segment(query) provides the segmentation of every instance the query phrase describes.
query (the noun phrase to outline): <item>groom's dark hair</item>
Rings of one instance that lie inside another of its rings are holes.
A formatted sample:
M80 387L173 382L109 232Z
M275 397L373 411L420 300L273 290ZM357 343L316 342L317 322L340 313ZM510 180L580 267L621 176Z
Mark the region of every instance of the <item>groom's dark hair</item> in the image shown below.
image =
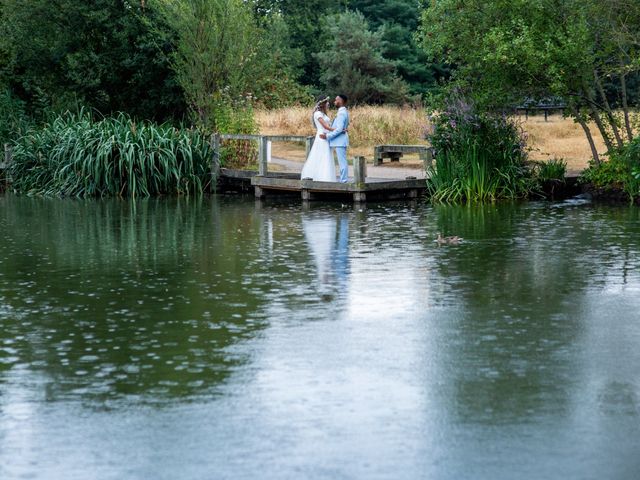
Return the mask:
M345 104L348 103L348 97L344 94L338 94L338 98L339 97L343 100Z

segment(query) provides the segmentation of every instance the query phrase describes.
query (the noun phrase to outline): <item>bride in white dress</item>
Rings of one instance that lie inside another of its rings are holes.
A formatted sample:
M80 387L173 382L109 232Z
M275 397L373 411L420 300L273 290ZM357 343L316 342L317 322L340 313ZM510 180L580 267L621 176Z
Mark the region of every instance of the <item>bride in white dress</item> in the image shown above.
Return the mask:
M313 123L316 130L316 134L315 139L301 173L301 179L311 179L315 181L332 182L336 182L336 169L328 140L320 138L321 133L322 135L334 130L330 125L330 120L327 114L329 106L329 97L321 99L316 105L313 115Z

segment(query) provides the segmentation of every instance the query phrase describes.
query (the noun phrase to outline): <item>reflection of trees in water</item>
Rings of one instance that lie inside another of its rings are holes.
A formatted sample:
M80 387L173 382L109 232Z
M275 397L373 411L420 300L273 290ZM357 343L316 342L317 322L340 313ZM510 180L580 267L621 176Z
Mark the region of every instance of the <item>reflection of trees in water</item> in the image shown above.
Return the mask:
M188 396L207 391L225 379L236 365L245 360L233 353L233 345L253 335L265 322L255 315L263 301L262 290L252 286L250 265L260 264L259 252L249 246L256 243L260 222L252 203L234 203L220 208L216 201L202 200L150 200L142 202L50 200L9 197L2 198L2 226L6 234L0 242L1 269L3 282L0 294L2 300L0 346L10 347L1 364L8 370L20 362L47 375L47 392L51 398L77 394L108 399L132 394L149 400L172 396Z
M446 303L459 304L463 313L452 328L453 336L448 354L456 365L450 404L461 417L480 421L484 419L524 419L544 408L555 408L562 411L570 408L572 386L580 368L572 352L575 342L583 333L581 310L589 289L611 276L621 279L628 270L620 252L632 250L636 269L638 265L638 244L631 246L630 239L638 235L629 235L629 225L639 224L636 210L616 209L604 212L587 208L538 207L530 205L500 205L491 206L435 207L434 213L439 231L464 237L466 241L462 246L436 249L436 264ZM619 227L627 232L625 242L611 237L611 228L619 222Z

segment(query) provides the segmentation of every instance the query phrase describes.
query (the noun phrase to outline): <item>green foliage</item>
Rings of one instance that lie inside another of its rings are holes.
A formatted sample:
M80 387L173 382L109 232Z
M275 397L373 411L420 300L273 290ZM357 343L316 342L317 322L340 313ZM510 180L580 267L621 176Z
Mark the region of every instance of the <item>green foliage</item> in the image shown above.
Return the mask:
M177 37L172 64L178 81L184 92L195 123L203 128L224 133L234 133L229 130L229 124L239 127L245 124L251 109L246 108L246 104L257 103L267 107L307 100L307 94L294 80L295 65L300 61L299 52L288 47L289 35L287 25L279 15L264 16L257 21L249 5L242 0L165 0L155 2ZM253 122L249 121L249 126L239 133L252 133ZM228 117L236 113L241 118L233 120Z
M554 158L553 160L536 162L535 167L535 175L540 182L555 180L564 181L566 176L567 163L566 160Z
M382 56L383 43L381 31L371 31L366 20L362 14L355 12L345 12L334 17L330 22L329 31L331 38L327 49L316 54L322 71L321 80L327 91L347 93L353 103L401 103L406 100L408 91L405 83L396 76L394 64Z
M288 27L290 48L297 50L299 62L294 66L293 78L305 85L316 86L321 84L320 76L322 72L319 62L315 54L326 48L330 37L326 29L326 23L323 19L343 10L348 2L344 0L252 0L255 10L259 16L271 16L275 14L280 14Z
M584 8L573 8L578 1L556 2L549 0L519 1L514 2L474 0L462 2L455 0L444 0L433 3L424 10L421 31L422 45L431 59L445 58L448 64L457 66L454 76L456 85L465 89L480 106L499 107L530 97L549 95L566 96L570 91L579 89L587 74L593 75L589 68L591 58L589 32L585 25Z
M398 76L408 84L410 95L424 95L435 88L439 79L447 76L448 72L446 67L439 61L434 62L429 60L424 50L420 48L416 40L415 34L419 26L422 7L420 1L412 0L350 0L348 4L349 8L362 13L373 29L381 29L384 44L382 53L385 58L392 61L396 67Z
M24 133L29 126L30 122L25 110L24 102L14 97L8 89L0 91L0 145L10 142Z
M559 97L567 104L569 113L588 131L592 120L600 132L609 151L634 137L629 121L627 100L630 92L625 83L627 78L631 79L640 69L640 2L627 0L520 0L516 1L498 0L440 0L433 2L424 10L420 34L423 47L432 60L445 59L447 64L456 66L451 87L463 89L483 109L500 109L512 107L527 98L538 99L548 97ZM620 102L625 114L617 118L607 94L613 82L619 85ZM588 134L594 160L599 161L598 150Z
M313 101L313 96L309 89L302 86L297 82L303 60L300 49L291 47L290 27L279 13L261 17L260 24L261 39L256 57L258 64L256 69L256 77L252 82L252 91L255 102L262 107L271 108L281 107L285 105L305 105Z
M14 95L24 101L28 114L38 120L42 120L50 109L57 111L74 110L81 104L105 113L125 111L137 117L161 119L180 118L186 112L181 92L175 81L167 56L172 47L171 34L156 11L143 2L102 0L62 0L54 2L47 0L0 0L0 83L6 84Z
M632 201L640 196L640 136L633 141L622 148L611 152L609 160L599 164L591 163L588 169L583 172L580 179L582 183L590 184L592 187L606 191L614 191L619 190L624 192L629 198Z
M11 166L12 187L19 193L81 197L106 196L147 196L169 194L201 194L209 186L211 153L208 139L199 130L180 130L166 124L161 125L145 122L136 122L124 114L96 121L86 112L62 115L41 129L32 130L17 140L13 150L13 162Z
M202 127L219 132L216 109L221 105L235 102L247 96L250 92L249 86L255 77L251 75L257 51L258 30L250 10L242 0L162 0L155 3L177 36L176 47L173 53L173 67L178 82L182 88L195 122Z
M214 107L218 130L219 132L231 134L252 134L257 133L258 128L255 121L253 109L250 102L237 102L234 104L224 101L220 101ZM255 141L235 140L226 140L222 142L220 156L222 164L229 168L251 168L257 165L257 147Z
M290 36L289 45L299 52L301 61L296 65L293 78L306 85L325 87L325 82L321 77L323 70L317 54L328 49L335 37L329 30L323 18L329 18L348 9L362 13L372 29L379 32L382 40L380 51L383 57L394 65L398 75L408 86L409 95L422 95L435 87L437 81L448 74L446 68L439 62L430 62L416 41L415 36L424 2L415 0L251 0L255 10L259 16L269 16L275 13L280 14L289 27Z
M437 202L479 202L507 198L519 198L529 195L535 188L535 183L529 170L526 166L526 152L521 133L517 125L505 117L475 113L474 108L460 99L432 119L433 129L428 138L435 150L435 165L428 170L428 186L432 199Z

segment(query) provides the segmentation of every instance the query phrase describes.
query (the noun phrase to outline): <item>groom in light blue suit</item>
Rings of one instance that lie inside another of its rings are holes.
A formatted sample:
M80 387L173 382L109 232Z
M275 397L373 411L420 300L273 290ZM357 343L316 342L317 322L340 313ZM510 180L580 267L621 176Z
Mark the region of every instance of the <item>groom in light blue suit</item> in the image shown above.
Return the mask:
M339 94L334 101L336 107L338 107L338 113L332 124L333 131L321 136L322 138L326 138L329 142L330 147L337 157L340 169L340 183L348 183L348 172L347 149L349 145L349 138L347 130L349 125L350 119L346 106L348 100L345 94Z

